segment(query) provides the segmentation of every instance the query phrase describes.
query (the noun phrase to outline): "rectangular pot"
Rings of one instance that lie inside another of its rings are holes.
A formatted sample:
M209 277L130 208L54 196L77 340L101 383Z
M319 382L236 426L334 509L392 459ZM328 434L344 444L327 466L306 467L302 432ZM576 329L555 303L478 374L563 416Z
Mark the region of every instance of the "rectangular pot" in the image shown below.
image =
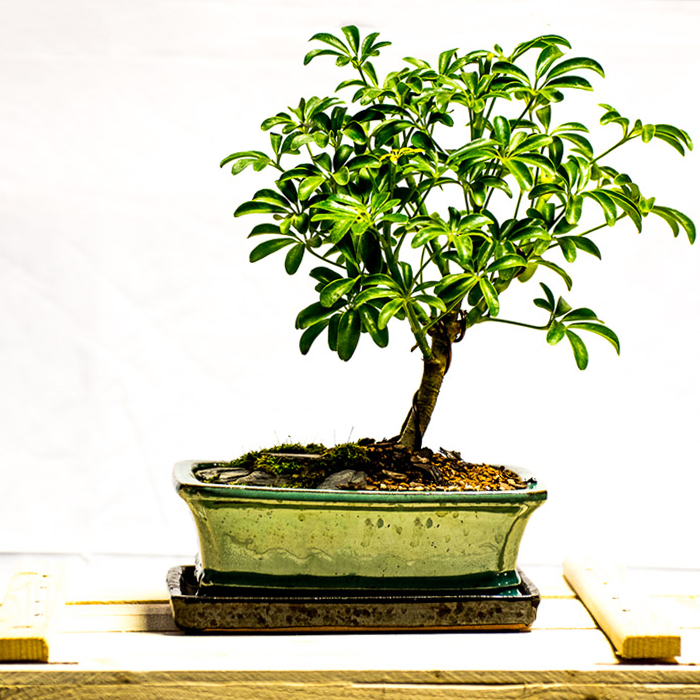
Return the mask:
M194 517L200 540L199 585L290 589L475 590L507 588L519 584L515 561L528 517L546 500L546 491L526 470L509 467L529 483L526 489L507 491L414 492L317 490L207 484L198 481L193 472L212 464L187 460L176 464L173 479L179 495L186 501Z

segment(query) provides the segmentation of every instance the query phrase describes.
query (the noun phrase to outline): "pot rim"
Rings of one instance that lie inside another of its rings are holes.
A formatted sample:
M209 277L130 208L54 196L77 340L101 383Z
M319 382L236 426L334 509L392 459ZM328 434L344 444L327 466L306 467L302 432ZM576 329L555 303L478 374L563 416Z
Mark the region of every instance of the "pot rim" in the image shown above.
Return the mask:
M299 489L280 487L204 483L195 478L193 471L196 466L207 464L223 464L222 460L184 460L176 463L173 472L173 482L177 492L184 491L192 494L196 493L198 499L232 499L268 501L319 502L323 503L338 502L389 504L414 503L505 503L544 501L547 497L546 487L526 468L503 465L517 474L528 483L526 488L503 491L374 491L326 489Z

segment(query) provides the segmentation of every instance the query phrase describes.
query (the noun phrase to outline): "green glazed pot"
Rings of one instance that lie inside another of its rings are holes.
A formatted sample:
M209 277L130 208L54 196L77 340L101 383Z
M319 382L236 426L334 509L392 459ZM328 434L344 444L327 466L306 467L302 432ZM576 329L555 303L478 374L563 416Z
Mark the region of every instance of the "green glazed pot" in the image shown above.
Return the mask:
M527 470L509 467L529 483L526 489L488 492L461 491L443 492L340 491L206 484L197 480L192 470L212 465L194 461L177 462L173 476L176 489L193 513L200 540L199 585L291 589L472 590L511 588L519 583L515 560L528 518L546 500L546 491Z

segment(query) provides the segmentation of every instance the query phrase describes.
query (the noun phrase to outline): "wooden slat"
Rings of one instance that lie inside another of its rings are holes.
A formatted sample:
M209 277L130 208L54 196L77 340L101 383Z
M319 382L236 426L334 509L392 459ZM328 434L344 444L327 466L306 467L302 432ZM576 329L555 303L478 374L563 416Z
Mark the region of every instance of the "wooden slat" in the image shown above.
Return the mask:
M681 655L681 637L677 630L653 610L650 600L634 591L623 579L619 572L612 567L589 559L570 559L564 562L564 575L579 597L614 646L618 654L624 658L651 658L668 659Z
M673 621L683 623L683 655L670 663L627 663L613 652L612 646L564 580L560 573L532 570L532 578L544 593L536 621L530 633L491 633L258 635L185 635L175 630L167 603L67 605L61 611L58 634L51 641L51 664L0 664L0 698L88 700L210 700L231 697L241 700L453 700L464 698L512 698L642 700L700 699L700 633L694 613L698 600L676 593L687 588L683 571L657 577L653 598L674 608Z
M0 661L22 661L49 662L49 635L52 625L52 617L59 600L63 574L58 570L52 571L31 571L19 572L12 577L0 611Z

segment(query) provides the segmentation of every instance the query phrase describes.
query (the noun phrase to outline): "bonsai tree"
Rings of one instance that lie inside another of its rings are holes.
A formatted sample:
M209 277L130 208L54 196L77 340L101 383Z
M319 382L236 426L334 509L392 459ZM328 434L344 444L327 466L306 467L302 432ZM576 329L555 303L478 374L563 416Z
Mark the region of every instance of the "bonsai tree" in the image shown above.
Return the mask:
M650 213L665 220L676 237L682 229L693 244L696 227L686 215L644 196L635 182L608 162L615 151L633 140L665 142L682 155L693 147L689 135L679 127L630 120L606 103L599 122L617 130L608 147L597 153L586 135L590 131L581 121L556 122L555 107L569 90L593 90L582 71L605 76L601 64L589 58L564 57L571 44L559 35L545 35L520 44L508 55L499 47L462 53L453 48L440 54L436 68L419 58L405 57L405 66L380 80L371 61L388 44L375 32L362 39L356 26L345 26L340 37L324 32L311 37L322 45L306 54L304 63L326 55L355 72L336 89L354 91L349 104L336 97L311 97L261 123L270 134L271 152L245 151L230 154L220 165L231 164L234 175L251 165L255 171L273 169L275 187L261 189L237 208L234 215L263 214L272 218L253 227L250 237L265 237L250 253L252 263L283 250L285 272L295 275L305 257L319 262L310 271L318 297L295 318L304 355L323 332L330 348L345 362L351 358L363 333L381 348L389 343L388 324L393 319L408 323L423 361L422 378L398 440L410 450L419 449L452 358L452 348L470 328L483 323L503 323L542 331L551 346L567 339L579 370L587 367L588 353L582 334L593 333L606 339L619 354L619 338L589 307L574 308L542 282L534 303L543 313L539 325L500 317L501 298L513 283L534 280L542 267L556 274L570 291L573 283L568 269L581 254L602 257L593 235L628 218L639 232Z

